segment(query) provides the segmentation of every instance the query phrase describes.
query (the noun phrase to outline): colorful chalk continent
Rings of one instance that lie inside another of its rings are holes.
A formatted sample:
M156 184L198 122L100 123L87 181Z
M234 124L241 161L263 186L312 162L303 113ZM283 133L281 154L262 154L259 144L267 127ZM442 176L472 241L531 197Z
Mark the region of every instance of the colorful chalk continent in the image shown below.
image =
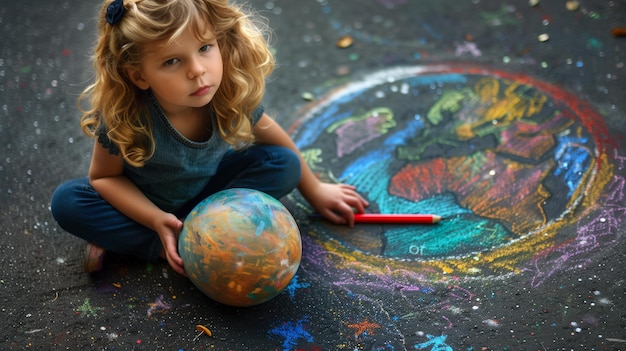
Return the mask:
M311 219L305 238L305 260L326 270L386 275L387 279L439 280L446 275L478 278L518 274L529 261L571 241L577 218L596 202L613 177L613 167L607 154L610 142L604 120L587 103L562 89L526 75L490 70L482 67L442 65L399 67L378 72L339 87L304 108L301 119L289 130L312 169L323 180L353 184L371 202L370 211L384 213L429 213L445 217L438 225L415 226L397 225L362 225L352 229ZM310 210L301 198L294 196L290 199L304 215Z
M299 230L294 219L284 205L269 195L251 189L228 189L212 195L196 206L187 218L179 239L179 252L183 259L186 272L193 283L208 296L217 301L231 306L250 306L266 302L280 293L289 283L295 275L301 261L302 247Z

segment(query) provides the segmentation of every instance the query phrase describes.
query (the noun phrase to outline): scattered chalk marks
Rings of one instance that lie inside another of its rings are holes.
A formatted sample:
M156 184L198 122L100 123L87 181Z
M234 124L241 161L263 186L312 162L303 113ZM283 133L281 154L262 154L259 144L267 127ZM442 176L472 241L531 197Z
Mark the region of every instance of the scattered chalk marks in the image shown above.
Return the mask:
M84 301L82 305L78 308L75 311L80 314L81 317L97 317L100 312L104 310L104 308L102 307L92 306L92 305L89 298L87 297Z
M288 351L292 350L297 346L301 339L310 343L314 341L313 337L306 329L306 323L308 323L308 317L304 315L304 317L294 322L288 321L281 324L271 329L268 333L270 337L274 336L283 339L282 345L283 351Z
M445 335L435 336L428 334L426 336L428 340L414 345L414 349L419 350L442 351L453 351L453 348L446 343L447 336Z
M374 322L370 322L367 318L364 321L356 323L348 324L348 328L353 329L355 338L359 338L363 335L369 335L367 336L375 335L375 330L381 327L378 323Z
M288 286L284 290L287 291L289 295L292 299L295 298L295 294L296 290L301 289L308 288L310 285L310 283L302 283L298 281L299 276L295 275L292 279Z
M171 305L165 302L164 299L164 295L159 295L154 302L148 304L149 308L147 311L147 317L150 318L155 313L166 313L171 309Z
M467 41L465 41L461 43L455 43L455 55L457 56L461 56L467 54L472 55L470 56L477 57L482 56L482 52L481 51L478 47L476 43Z
M626 215L626 207L624 203L624 193L626 179L619 175L612 175L606 187L602 203L590 207L577 225L574 239L559 246L549 247L537 254L526 266L526 270L533 274L531 283L534 288L541 285L549 278L558 273L589 265L592 261L590 254L604 245L611 245L620 239L614 236L623 225L623 219Z

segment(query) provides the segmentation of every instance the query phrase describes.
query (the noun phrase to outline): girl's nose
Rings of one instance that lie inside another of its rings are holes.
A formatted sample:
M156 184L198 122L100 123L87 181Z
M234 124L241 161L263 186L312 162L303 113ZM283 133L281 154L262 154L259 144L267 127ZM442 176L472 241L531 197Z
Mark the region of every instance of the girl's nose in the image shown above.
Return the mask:
M188 77L189 79L193 79L199 76L202 76L206 71L205 66L201 64L200 60L196 59L192 59L190 62L188 70Z

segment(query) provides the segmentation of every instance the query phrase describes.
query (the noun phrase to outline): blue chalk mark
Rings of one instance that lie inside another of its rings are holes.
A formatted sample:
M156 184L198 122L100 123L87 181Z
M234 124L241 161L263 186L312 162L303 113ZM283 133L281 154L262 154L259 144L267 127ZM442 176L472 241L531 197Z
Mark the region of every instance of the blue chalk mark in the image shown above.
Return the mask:
M286 322L277 327L274 328L269 331L268 334L277 336L284 339L282 346L284 351L290 351L296 347L299 339L303 339L310 343L314 341L313 336L305 330L303 324L309 321L307 316L306 316L294 322Z
M426 86L430 86L434 84L443 85L441 84L455 83L459 83L463 84L467 83L467 76L460 74L424 74L414 78L408 79L408 83L411 87Z
M557 164L554 175L560 177L563 183L567 185L568 189L568 196L571 197L581 183L586 172L591 165L592 157L591 151L582 146L587 144L587 138L578 138L565 136L558 139L558 144L554 158Z
M376 346L376 348L372 350L380 351L383 351L388 350L393 351L395 350L394 346L390 343L389 342L385 342L385 344L381 346Z
M292 279L290 283L285 289L289 294L291 298L295 298L295 291L298 289L307 288L311 285L308 283L299 283L298 280L298 275L295 275Z
M324 132L332 123L348 118L352 115L352 111L350 111L339 113L337 105L332 105L321 115L307 122L307 127L301 130L297 139L295 142L299 149L308 147L316 141L320 134Z
M416 350L428 349L431 351L453 351L452 347L446 344L447 335L443 335L436 337L432 335L427 334L428 341L413 345Z

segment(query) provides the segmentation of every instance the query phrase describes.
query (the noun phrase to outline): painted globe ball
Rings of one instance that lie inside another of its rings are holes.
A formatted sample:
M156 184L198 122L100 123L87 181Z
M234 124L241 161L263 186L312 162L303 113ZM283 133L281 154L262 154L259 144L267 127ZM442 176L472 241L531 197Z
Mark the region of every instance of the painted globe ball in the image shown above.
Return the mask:
M185 271L194 285L211 299L226 305L242 307L256 305L267 301L278 295L289 283L295 275L301 261L302 249L300 233L294 218L283 204L271 196L259 191L248 189L227 189L211 195L198 204L186 218L178 242L179 253L184 262Z

